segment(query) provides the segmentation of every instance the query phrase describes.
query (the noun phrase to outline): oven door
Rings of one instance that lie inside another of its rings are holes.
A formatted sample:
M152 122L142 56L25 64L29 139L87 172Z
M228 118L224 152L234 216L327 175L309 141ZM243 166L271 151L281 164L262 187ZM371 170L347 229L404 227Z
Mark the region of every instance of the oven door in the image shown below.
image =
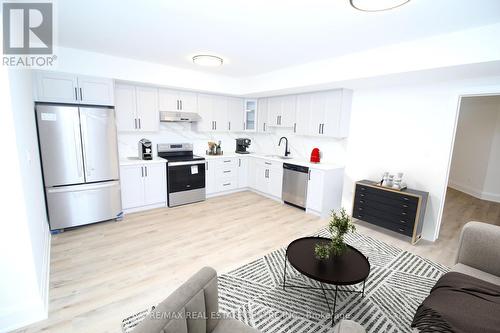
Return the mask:
M205 189L205 160L199 160L197 161L175 162L168 162L168 205L171 207L204 200L206 196Z

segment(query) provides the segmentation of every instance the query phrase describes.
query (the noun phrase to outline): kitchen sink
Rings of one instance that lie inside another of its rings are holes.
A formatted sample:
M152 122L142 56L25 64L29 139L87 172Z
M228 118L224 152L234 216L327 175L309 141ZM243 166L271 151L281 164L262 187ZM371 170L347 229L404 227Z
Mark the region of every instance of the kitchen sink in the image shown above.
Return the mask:
M286 159L291 159L294 158L290 156L276 155L265 155L265 157L273 158Z

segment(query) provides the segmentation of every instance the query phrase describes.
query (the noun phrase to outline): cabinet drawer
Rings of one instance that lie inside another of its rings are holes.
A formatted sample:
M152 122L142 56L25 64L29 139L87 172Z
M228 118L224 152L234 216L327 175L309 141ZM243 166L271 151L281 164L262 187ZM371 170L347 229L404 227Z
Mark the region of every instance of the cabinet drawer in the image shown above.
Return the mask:
M218 168L216 171L216 175L217 179L228 179L237 178L237 168L227 166L229 167Z
M383 189L379 189L368 186L365 186L361 184L356 184L356 195L363 197L369 197L376 200L376 199L384 201L388 200L394 202L417 206L418 202L418 197L413 196L405 194L405 192L398 193Z
M413 225L415 221L415 214L409 214L402 212L398 213L398 212L385 211L374 208L357 202L354 206L354 211L360 214L367 214L395 223L400 224L404 224Z
M221 158L216 161L216 164L218 168L225 168L223 169L232 168L236 168L238 165L238 159L236 158Z
M355 203L356 203L378 210L384 211L389 213L406 215L409 216L415 216L416 214L417 207L416 205L399 202L396 202L388 200L383 201L377 198L379 200L372 199L369 197L355 196Z
M395 223L367 213L354 211L353 213L353 217L362 220L379 226L385 228L407 236L413 236L413 224L401 224Z
M237 189L237 180L227 180L225 181L218 181L216 185L216 188L217 192L221 192L226 191Z

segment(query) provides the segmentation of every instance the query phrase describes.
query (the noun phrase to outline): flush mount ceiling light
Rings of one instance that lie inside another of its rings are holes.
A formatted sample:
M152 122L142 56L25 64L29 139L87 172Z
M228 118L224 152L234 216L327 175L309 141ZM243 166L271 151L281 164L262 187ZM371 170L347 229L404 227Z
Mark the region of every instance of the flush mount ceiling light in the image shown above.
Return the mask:
M194 63L201 66L215 67L220 66L223 64L223 59L219 57L212 55L197 55L192 58L193 62Z
M360 11L373 12L383 11L393 9L401 6L409 2L411 0L350 0L351 6Z

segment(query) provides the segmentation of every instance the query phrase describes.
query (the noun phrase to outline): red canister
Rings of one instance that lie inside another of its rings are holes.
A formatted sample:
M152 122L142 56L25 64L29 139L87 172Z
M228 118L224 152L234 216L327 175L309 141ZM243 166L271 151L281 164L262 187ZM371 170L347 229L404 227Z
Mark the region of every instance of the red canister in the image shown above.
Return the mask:
M320 152L318 148L314 148L311 153L311 155L310 162L315 163L319 163L320 161Z

